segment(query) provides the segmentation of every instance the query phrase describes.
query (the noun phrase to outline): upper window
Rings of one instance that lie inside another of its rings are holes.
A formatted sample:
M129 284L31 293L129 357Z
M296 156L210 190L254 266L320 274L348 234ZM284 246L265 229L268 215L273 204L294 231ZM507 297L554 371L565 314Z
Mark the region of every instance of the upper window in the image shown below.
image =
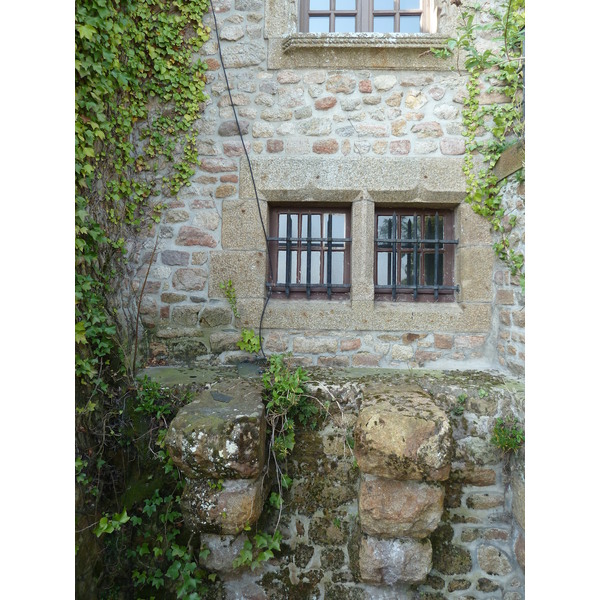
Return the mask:
M350 292L350 209L314 208L298 208L272 207L270 214L270 225L269 250L273 273L270 277L269 285L274 295L313 297L343 297Z
M300 32L323 33L331 32L342 33L365 32L390 33L418 33L430 31L428 15L428 9L429 0L300 0Z
M375 250L375 294L377 299L416 301L454 301L454 292L459 289L454 284L454 250L458 240L454 239L453 213L449 211L437 211L378 209L376 213Z

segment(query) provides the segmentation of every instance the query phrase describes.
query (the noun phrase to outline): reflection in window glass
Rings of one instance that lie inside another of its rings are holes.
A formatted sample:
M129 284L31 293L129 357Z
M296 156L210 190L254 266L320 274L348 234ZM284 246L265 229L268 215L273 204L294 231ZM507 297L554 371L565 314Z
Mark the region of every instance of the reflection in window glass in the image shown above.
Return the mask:
M335 27L334 32L355 32L356 28L355 23L355 17L345 17L335 16Z
M335 5L335 9L338 10L356 10L356 0L336 0Z
M311 252L311 271L310 284L319 284L320 280L320 274L321 264L320 266L321 252ZM307 280L307 252L303 251L301 254L300 283L306 284Z
M344 264L344 252L332 252L332 257L331 263L332 267L331 276L331 284L343 284ZM324 267L324 282L328 282L328 266L326 261Z
M420 0L400 0L400 10L419 10L420 8Z
M413 242L408 242L402 243L402 248L411 247L414 242L415 238L421 238L420 225L420 220L421 219L417 218L416 223L416 231L415 228L415 216L402 216L401 219L401 238L408 240L413 240Z
M374 0L374 10L394 10L394 0Z
M309 10L330 10L330 4L329 0L310 0Z
M420 33L421 30L420 25L420 16L400 16L400 33Z
M424 238L432 240L436 239L435 215L429 215L425 217L425 231ZM443 239L443 217L438 217L437 226L437 239ZM426 243L423 247L430 248L435 248L435 243Z
M309 19L309 32L321 33L325 32L329 32L329 17L314 17L310 16Z
M435 254L425 254L424 257L425 281L425 285L435 285ZM443 254L440 253L438 257L438 271L437 284L442 286L443 282Z
M393 224L393 216L378 216L378 232L377 236L381 239L394 239ZM387 248L391 248L392 244L383 242L378 242L378 247Z
M413 254L403 253L401 260L401 279L400 284L406 286L415 285L415 274L418 278L418 260L417 264L416 274L414 262L415 263Z
M279 214L279 232L278 237L282 238L286 238L288 235L287 229L288 223L288 214ZM298 237L298 214L291 214L291 231L290 237Z
M375 16L373 22L373 31L376 32L389 33L394 32L394 16Z

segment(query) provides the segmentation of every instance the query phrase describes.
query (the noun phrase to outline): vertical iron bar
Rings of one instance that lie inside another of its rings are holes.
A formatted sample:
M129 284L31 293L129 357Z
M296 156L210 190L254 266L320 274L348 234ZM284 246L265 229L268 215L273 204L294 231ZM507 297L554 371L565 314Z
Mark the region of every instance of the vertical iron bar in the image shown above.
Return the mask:
M434 263L434 298L437 302L439 293L438 278L439 249L438 220L438 213L436 210L435 217L435 223L434 227L435 229L435 240Z
M413 297L415 301L417 298L417 288L418 284L417 275L419 274L419 270L417 266L418 254L417 250L418 246L418 239L419 241L418 233L417 216L418 215L414 214L414 233L413 254L413 268L414 286Z
M312 215L310 212L307 216L307 273L306 290L307 298L310 298L311 272L311 248L312 226Z
M392 288L392 299L396 301L397 291L397 237L398 239L397 230L397 215L394 211L392 218L392 235L393 233L392 241L392 282L391 280Z
M332 215L331 212L328 216L327 235L327 295L330 300L331 295L332 263Z
M285 289L286 297L289 297L290 292L291 272L291 248L292 226L292 222L290 212L287 215L286 243L286 272Z

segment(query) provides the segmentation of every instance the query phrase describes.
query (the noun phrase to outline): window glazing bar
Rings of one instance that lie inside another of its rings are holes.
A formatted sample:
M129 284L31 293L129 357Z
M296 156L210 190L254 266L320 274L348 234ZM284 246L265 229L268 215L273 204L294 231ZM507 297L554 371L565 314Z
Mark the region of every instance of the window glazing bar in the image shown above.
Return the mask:
M328 216L327 229L327 295L330 300L331 297L331 290L332 268L332 215L331 212Z
M288 212L287 217L287 226L286 249L286 270L285 289L286 297L290 298L289 297L290 292L291 274L291 249L292 221L291 216Z

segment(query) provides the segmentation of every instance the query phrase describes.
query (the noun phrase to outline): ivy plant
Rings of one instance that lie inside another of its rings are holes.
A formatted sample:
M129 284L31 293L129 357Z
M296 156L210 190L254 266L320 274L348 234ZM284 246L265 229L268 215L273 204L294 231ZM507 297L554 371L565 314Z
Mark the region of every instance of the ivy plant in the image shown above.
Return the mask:
M525 25L525 0L508 0L496 8L490 3L457 3L460 19L456 37L448 40L446 48L431 51L439 57L456 57L458 66L461 56L468 74L467 91L462 114L466 147L464 168L467 184L466 202L470 204L475 212L487 218L499 238L494 247L497 254L509 267L512 275L519 276L524 287L524 258L522 253L512 247L503 220L506 211L502 201L502 184L494 172L494 168L504 150L512 144L524 140L524 84L525 70L524 47ZM492 47L481 46L481 38L490 38L496 44ZM489 94L482 102L482 93ZM518 175L522 179L524 175L523 169Z

